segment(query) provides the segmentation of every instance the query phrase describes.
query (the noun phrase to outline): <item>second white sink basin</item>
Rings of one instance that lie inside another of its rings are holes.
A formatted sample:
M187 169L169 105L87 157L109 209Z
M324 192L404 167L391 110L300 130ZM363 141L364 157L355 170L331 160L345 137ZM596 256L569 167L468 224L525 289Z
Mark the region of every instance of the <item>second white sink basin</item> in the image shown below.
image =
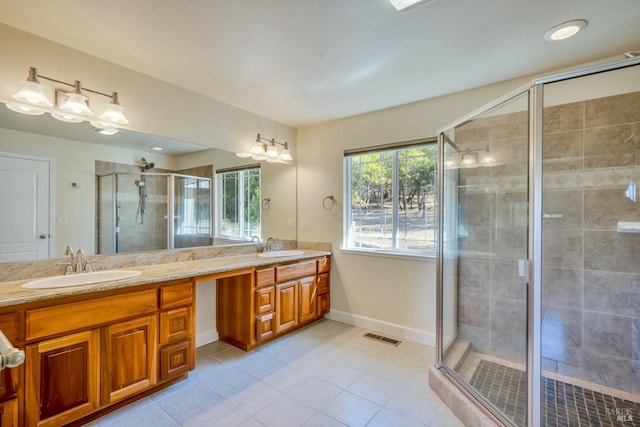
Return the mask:
M300 255L304 254L304 251L300 250L281 250L277 251L271 251L265 252L258 254L258 257L269 258L274 258L294 256Z
M88 273L48 277L31 281L23 284L21 287L27 289L46 289L94 284L112 281L122 280L134 277L140 275L141 271L129 270L121 270L108 270L96 271Z

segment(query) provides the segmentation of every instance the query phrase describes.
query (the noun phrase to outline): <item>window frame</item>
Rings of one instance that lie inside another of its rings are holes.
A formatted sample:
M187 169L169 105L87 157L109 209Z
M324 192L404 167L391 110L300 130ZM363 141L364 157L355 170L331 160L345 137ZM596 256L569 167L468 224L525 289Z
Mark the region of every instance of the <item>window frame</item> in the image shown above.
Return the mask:
M344 196L343 223L343 240L341 249L343 252L361 254L407 258L413 258L433 260L436 256L438 243L437 228L437 204L434 208L435 217L433 221L434 236L432 249L402 249L397 247L400 232L399 227L400 220L399 215L400 200L398 196L400 179L399 175L399 151L424 146L431 146L435 148L433 181L432 186L435 192L434 202L437 203L437 170L438 166L437 137L430 137L421 139L348 150L344 150L343 169L344 173L343 192ZM392 210L393 214L392 225L392 248L364 248L351 245L353 239L350 234L353 217L352 200L352 168L350 159L356 156L370 154L383 153L392 151Z

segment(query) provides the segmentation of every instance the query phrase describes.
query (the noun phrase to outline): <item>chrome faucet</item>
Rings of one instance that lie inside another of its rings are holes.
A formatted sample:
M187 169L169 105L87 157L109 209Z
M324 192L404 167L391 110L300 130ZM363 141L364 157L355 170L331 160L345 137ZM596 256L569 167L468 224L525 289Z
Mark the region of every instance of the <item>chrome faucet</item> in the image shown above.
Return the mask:
M265 250L267 252L271 251L273 248L273 244L275 243L275 239L273 237L269 237L267 240Z
M264 252L265 248L262 243L259 237L260 236L255 235L253 236L252 237L252 243L254 243L258 246L259 250L260 251Z
M67 275L72 274L85 273L92 272L92 268L87 259L84 250L81 248L79 249L74 257L72 246L67 246L65 250L65 255L69 255L71 259L71 262L61 263L66 266L64 274Z

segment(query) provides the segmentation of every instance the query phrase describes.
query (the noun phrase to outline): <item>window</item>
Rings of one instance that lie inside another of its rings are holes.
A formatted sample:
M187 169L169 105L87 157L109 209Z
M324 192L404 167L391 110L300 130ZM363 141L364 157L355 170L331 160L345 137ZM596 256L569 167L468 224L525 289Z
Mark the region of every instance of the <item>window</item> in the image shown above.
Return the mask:
M216 204L217 208L216 225L216 237L223 238L250 240L252 236L261 234L261 216L260 203L261 175L260 166L248 168L216 171Z
M345 152L345 183L347 195L345 205L345 249L352 249L422 255L433 255L436 248L436 179L437 147L433 140L421 141L369 149Z

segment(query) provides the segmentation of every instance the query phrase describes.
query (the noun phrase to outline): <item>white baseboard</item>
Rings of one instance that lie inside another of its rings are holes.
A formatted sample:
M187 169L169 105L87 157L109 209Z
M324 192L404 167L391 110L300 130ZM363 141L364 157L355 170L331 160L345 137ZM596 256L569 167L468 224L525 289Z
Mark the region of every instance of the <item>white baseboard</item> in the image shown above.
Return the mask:
M200 347L205 345L219 340L219 335L216 329L210 329L200 332L196 332L196 347Z
M342 311L332 309L325 316L326 318L355 326L361 327L370 330L406 340L415 342L435 347L436 338L434 334L421 330L383 321Z

